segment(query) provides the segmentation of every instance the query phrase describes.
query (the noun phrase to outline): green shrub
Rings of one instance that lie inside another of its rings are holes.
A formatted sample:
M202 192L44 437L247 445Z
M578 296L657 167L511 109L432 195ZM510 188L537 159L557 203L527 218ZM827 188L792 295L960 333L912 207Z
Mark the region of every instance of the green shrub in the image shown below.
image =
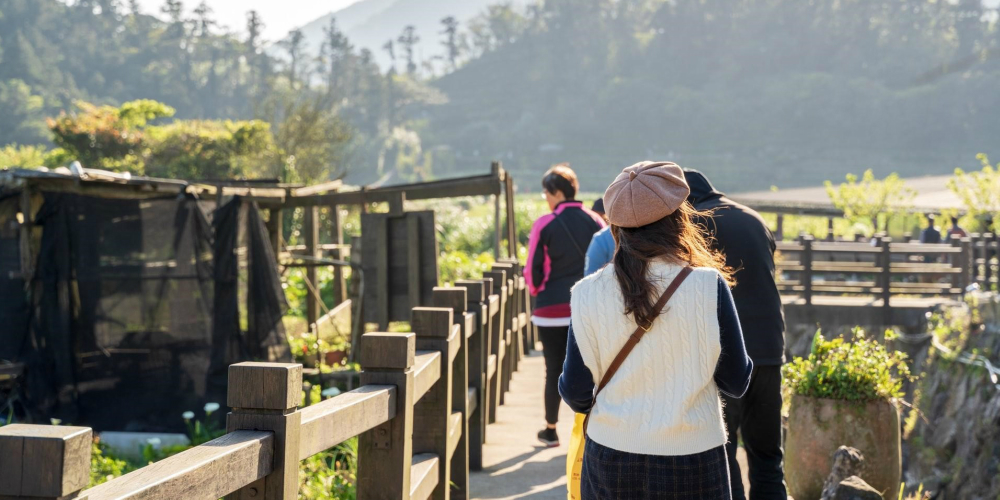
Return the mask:
M128 473L135 469L126 461L113 456L108 451L105 446L96 441L92 445L92 450L90 476L88 487L92 487L106 482L110 480Z
M787 388L794 394L811 397L855 401L869 401L887 398L899 398L903 396L902 387L904 381L911 377L905 354L895 351L891 352L874 340L866 338L862 329L856 328L850 341L840 338L825 341L820 330L816 332L809 358L798 358L783 367L783 374ZM890 330L886 332L886 340L894 339L895 333Z

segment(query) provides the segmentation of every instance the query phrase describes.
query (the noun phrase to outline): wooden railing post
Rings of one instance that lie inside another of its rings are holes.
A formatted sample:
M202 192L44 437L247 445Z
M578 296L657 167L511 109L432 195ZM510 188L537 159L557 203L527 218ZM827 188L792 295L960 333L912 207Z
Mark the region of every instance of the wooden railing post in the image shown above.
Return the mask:
M991 285L993 280L992 263L993 250L995 246L995 235L992 233L984 233L983 238L983 289L988 291L992 289Z
M282 221L282 212L281 208L269 208L269 218L266 224L271 245L276 259L280 258L281 246L281 241L283 232ZM221 187L219 189L221 193Z
M501 363L502 369L498 368L498 373L500 373L499 404L505 404L505 396L508 391L513 369L513 361L514 355L512 345L511 302L512 281L511 280L512 270L500 264L495 264L491 273L483 274L494 278L494 283L500 282L502 286L496 292L500 298L499 320L501 336L500 340L503 354Z
M447 500L451 498L450 491L451 466L450 455L451 418L453 411L453 367L450 355L453 343L460 345L460 328L456 328L453 322L453 310L448 308L424 307L412 308L411 327L416 336L416 347L420 350L440 351L440 377L434 385L414 406L414 422L413 449L415 454L430 453L438 456L440 461L438 469L439 479L431 497L435 500Z
M967 284L965 281L967 276L965 258L964 253L960 252L952 254L950 258L952 267L959 269L960 273L955 273L951 275L952 287L960 290L960 293L964 296ZM949 242L953 248L961 249L961 241L957 239L954 239Z
M454 486L451 492L453 499L462 500L469 498L470 447L469 440L471 413L469 409L470 400L469 395L470 380L469 365L469 335L475 328L475 314L466 313L467 303L467 291L462 288L449 288L435 287L432 296L432 302L435 307L444 307L453 311L453 321L460 326L460 351L453 362L452 399L452 410L462 414L460 426L460 437L451 462L451 482Z
M801 237L802 251L801 258L803 269L801 275L801 279L803 287L803 296L806 306L812 305L813 291L812 283L813 273L812 265L813 261L813 247L814 237L810 235L804 235Z
M489 423L496 423L497 407L503 403L503 385L501 381L503 377L506 337L503 321L503 311L505 288L505 280L502 272L483 272L484 280L490 280L490 287L488 300L489 308L489 321L490 325L489 336L490 356L495 362L493 375L489 379Z
M303 224L304 240L308 259L305 271L306 287L306 314L307 324L311 329L320 316L320 304L321 298L319 294L320 287L317 270L314 259L318 257L319 233L319 208L315 206L304 207L305 215Z
M0 498L7 500L82 500L87 497L80 492L89 482L91 444L93 439L91 429L82 427L12 424L0 428Z
M881 277L880 281L882 289L881 296L883 303L883 326L889 326L892 322L891 296L892 276L892 259L891 248L892 238L887 236L879 239L879 244L882 251L881 255L882 267L880 275Z
M360 355L362 368L361 385L380 384L396 386L396 413L393 419L360 435L359 444L357 495L358 500L409 500L411 483L413 419L415 337L414 333L367 333L361 338Z
M975 263L975 256L971 238L967 236L961 239L960 245L962 249L962 253L964 262L965 286L967 287L976 280Z
M295 500L298 495L298 485L301 413L296 410L300 403L302 395L302 366L298 364L247 362L229 366L227 404L233 409L227 416L227 432L242 430L274 431L275 442L273 456L274 466L271 474L227 496L226 500Z
M474 315L473 332L468 341L468 361L469 387L475 390L475 408L471 413L469 425L469 469L477 471L482 469L483 445L485 443L488 418L488 407L487 403L488 387L486 376L486 365L488 357L488 327L486 319L488 315L488 307L485 302L486 296L484 283L480 281L456 281L456 287L465 288L468 311Z

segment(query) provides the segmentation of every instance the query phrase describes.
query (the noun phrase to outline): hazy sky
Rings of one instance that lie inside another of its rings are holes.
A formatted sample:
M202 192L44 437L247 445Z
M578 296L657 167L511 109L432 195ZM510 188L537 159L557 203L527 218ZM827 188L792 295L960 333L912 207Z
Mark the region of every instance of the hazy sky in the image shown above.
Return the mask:
M291 30L325 14L343 8L359 0L207 0L217 20L228 29L241 32L245 32L246 13L250 10L257 10L266 24L264 35L267 40L274 41L281 38ZM144 13L159 15L163 0L139 0ZM184 0L185 8L190 12L201 0Z

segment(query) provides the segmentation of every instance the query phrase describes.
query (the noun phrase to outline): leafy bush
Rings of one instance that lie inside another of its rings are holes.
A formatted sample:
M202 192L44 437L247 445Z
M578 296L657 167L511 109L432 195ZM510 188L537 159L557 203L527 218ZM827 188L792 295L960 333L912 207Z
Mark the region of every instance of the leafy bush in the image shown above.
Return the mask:
M897 351L891 352L874 340L866 338L864 331L855 327L851 341L840 338L825 340L820 330L815 333L809 358L797 358L782 368L787 388L794 394L811 397L861 402L889 398L901 398L903 382L911 377L905 354ZM895 337L895 333L888 329L885 339L890 340Z
M134 467L124 460L115 457L109 453L105 445L100 444L96 439L92 445L90 476L88 487L92 487L103 483L132 471Z
M356 478L358 447L358 441L355 437L331 449L315 455L303 461L300 468L300 478L299 498L313 500L354 500L356 496Z

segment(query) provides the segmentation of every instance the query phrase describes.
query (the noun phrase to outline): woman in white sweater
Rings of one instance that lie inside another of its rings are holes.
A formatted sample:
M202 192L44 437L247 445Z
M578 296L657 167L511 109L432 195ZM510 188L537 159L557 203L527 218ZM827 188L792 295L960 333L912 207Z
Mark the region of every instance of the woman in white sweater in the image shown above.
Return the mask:
M625 169L605 192L604 201L616 246L613 263L579 282L571 293L572 320L564 369L558 385L563 398L576 412L589 413L581 489L583 498L613 500L676 498L730 499L730 480L725 450L726 436L719 391L738 398L746 391L752 367L746 354L739 322L729 289L733 271L725 266L722 256L711 251L700 228L691 220L698 213L685 201L689 191L681 168L672 163L644 162Z

